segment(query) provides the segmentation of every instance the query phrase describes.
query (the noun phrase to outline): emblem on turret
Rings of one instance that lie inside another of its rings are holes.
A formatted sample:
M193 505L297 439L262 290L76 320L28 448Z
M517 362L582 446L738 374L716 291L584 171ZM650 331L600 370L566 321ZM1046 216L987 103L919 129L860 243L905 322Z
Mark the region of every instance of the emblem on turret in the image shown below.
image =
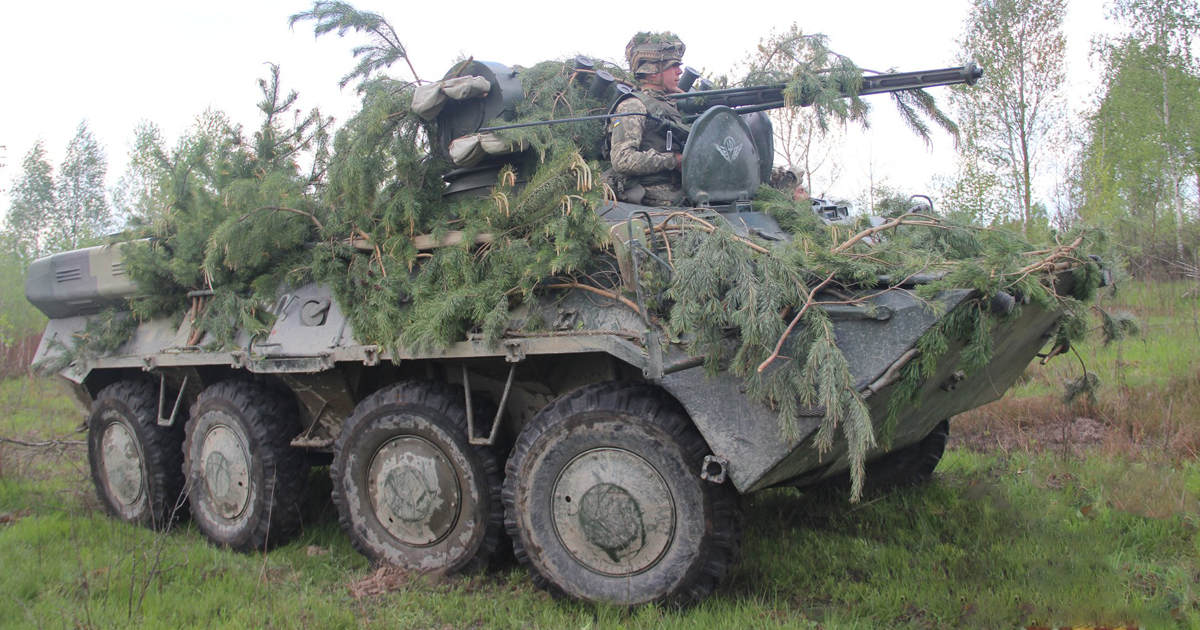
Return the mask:
M721 144L715 143L714 144L724 159L731 163L738 157L742 148L741 143L736 143L731 136L727 136Z

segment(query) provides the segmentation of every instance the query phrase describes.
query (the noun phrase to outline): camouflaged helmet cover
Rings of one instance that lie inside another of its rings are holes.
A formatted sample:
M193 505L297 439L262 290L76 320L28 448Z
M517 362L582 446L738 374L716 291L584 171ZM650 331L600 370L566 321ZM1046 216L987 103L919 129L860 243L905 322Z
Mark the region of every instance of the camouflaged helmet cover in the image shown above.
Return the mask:
M631 71L637 76L657 74L677 64L681 64L686 48L685 44L675 35L670 32L653 33L649 32L640 32L628 42L626 49L626 57Z

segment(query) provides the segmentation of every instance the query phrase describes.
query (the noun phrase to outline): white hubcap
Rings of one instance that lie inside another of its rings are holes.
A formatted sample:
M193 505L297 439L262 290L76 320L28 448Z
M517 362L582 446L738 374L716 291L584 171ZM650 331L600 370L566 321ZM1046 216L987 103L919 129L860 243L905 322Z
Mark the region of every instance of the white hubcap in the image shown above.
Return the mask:
M246 447L236 432L226 425L215 425L205 436L200 458L201 474L204 480L204 486L212 500L213 507L221 517L232 520L237 518L243 514L249 502L250 492L249 457Z

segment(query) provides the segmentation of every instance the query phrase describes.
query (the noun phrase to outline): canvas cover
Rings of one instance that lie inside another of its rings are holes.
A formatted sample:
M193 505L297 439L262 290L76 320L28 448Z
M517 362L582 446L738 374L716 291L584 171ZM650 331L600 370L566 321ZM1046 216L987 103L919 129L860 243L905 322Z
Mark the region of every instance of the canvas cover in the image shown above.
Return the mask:
M477 133L458 138L451 142L449 149L450 156L455 165L459 167L466 167L474 165L488 155L502 155L520 151L526 148L524 144L517 145L502 139L491 133Z
M415 90L412 103L412 110L424 120L431 121L439 114L448 100L463 100L484 96L489 92L491 85L487 78L479 76L463 76L427 84L420 86Z

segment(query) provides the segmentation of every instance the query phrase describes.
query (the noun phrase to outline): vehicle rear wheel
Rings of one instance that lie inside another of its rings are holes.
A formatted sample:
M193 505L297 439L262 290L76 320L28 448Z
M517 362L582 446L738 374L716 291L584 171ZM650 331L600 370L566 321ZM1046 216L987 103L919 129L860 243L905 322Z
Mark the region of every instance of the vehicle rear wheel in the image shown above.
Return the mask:
M864 486L869 491L886 491L903 487L920 485L929 482L944 453L949 435L949 420L943 420L923 439L915 443L886 454L866 464ZM818 489L847 490L852 486L849 471L844 471L838 474L801 488L806 491Z
M148 526L155 529L167 527L185 512L180 499L185 481L181 469L183 435L182 422L171 428L157 426L158 387L151 382L130 380L117 382L102 389L95 398L88 420L88 455L92 478L102 504L110 514L124 521Z
M701 481L700 468L708 447L677 404L658 390L644 384L619 382L590 385L559 399L538 414L521 433L507 466L504 497L507 524L517 558L528 567L535 584L557 595L589 601L633 605L651 602L686 604L703 598L722 581L739 556L741 532L740 499L731 485Z
M890 453L868 464L866 468L867 481L872 487L882 489L923 484L929 482L944 453L949 435L949 420L943 420L921 441Z
M361 402L346 423L334 446L335 457L331 472L334 499L339 511L340 523L355 547L375 564L392 564L412 571L467 572L487 567L504 534L501 492L501 469L491 448L470 445L466 432L466 412L462 392L445 383L427 381L399 383L381 390Z
M186 433L184 469L189 480L189 497L193 516L201 532L216 545L244 552L265 549L286 542L300 527L302 501L309 470L309 461L305 452L289 445L301 430L295 402L289 397L258 382L225 381L211 386L201 393L193 407Z

